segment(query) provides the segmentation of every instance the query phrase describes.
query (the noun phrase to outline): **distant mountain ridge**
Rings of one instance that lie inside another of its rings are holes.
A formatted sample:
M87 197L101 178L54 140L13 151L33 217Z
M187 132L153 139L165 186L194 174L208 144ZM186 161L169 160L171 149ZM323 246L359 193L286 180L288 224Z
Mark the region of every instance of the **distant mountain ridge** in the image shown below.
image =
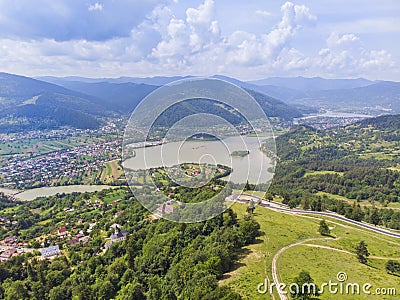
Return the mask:
M157 86L161 86L175 81L185 79L192 78L195 76L164 76L146 77L142 78L138 77L127 77L127 76L115 78L88 78L76 76L59 77L49 76L36 77L36 79L43 81L48 82L59 85L63 85L69 82L95 83L107 82L110 83L130 83L152 85Z
M137 79L137 83L131 82L132 78L122 78L114 79L109 82L104 79L88 79L77 77L60 78L52 77L41 77L52 82L47 82L27 77L4 73L0 73L0 132L21 130L55 128L62 126L70 126L80 128L96 128L104 122L108 117L120 115L128 116L144 97L159 87L158 85L152 85L142 82L165 83L191 77L157 77L145 79ZM253 86L243 84L254 96L269 117L277 117L284 120L288 120L303 115L299 110L277 99L252 90ZM24 125L20 121L16 127L1 121L11 117L22 118ZM220 107L209 105L207 109L218 111ZM226 78L233 81L234 79Z
M296 104L300 103L307 106L326 107L333 109L349 108L380 107L387 109L390 113L400 113L400 82L391 82L381 81L367 86L347 89L316 91L311 91L304 94L300 97L294 97L290 99L286 99L287 103Z
M301 76L296 77L273 77L259 80L251 81L247 83L254 84L260 86L267 86L265 85L282 87L296 90L301 91L331 90L342 89L348 89L366 86L377 82L368 80L363 78L349 79L327 79L319 77L306 78Z
M377 81L373 81L362 78L350 79L329 79L317 77L310 78L300 77L273 77L260 80L246 82L230 77L222 75L214 75L209 77L227 81L249 90L253 90L266 95L272 98L281 100L301 111L312 112L321 108L330 109L338 109L345 106L351 110L353 108L357 109L364 107L373 107L377 106L387 110L387 112L398 113L400 109L397 102L400 94L397 82ZM195 76L183 76L163 77L159 76L157 77L140 78L130 77L89 79L81 78L79 82L88 82L92 83L97 82L122 83L138 83L150 85L167 84L174 81L189 78L193 78ZM68 82L76 80L79 77L56 78L52 76L46 79L69 88Z
M249 84L257 85L254 89L271 96L280 99L289 104L297 106L302 105L308 107L323 108L332 110L343 109L351 110L370 109L375 108L382 113L400 113L400 83L389 81L372 81L361 78L353 79L325 79L317 77L313 78L296 77L294 78L283 78L275 77L261 80L249 82Z
M131 112L142 99L147 95L147 94L160 87L146 84L136 84L131 82L123 83L114 83L106 82L88 83L72 81L67 81L61 84L65 87L96 97L102 100L102 105L108 106L112 105L113 109L124 112ZM268 117L279 117L286 120L301 116L302 114L299 110L286 104L279 100L256 91L252 90L252 86L248 86L248 88L244 87L258 102ZM163 81L172 80L169 76L168 78L162 79ZM227 80L227 78L215 78ZM236 80L234 83L239 83ZM229 79L232 81L235 79ZM182 111L180 114L184 114Z
M0 131L29 129L33 123L35 128L56 128L60 126L70 126L80 128L97 128L110 117L130 114L142 99L161 85L182 79L193 78L195 76L152 77L146 78L123 77L117 78L49 77L40 77L41 80L5 73L0 73L0 122ZM244 82L237 79L221 75L214 75L208 78L224 80L240 86L249 92L258 102L268 117L277 117L283 120L290 120L300 116L304 113L315 112L320 108L340 109L344 107L349 109L367 107L380 107L384 112L400 113L400 83L383 81L369 81L365 79L350 79L294 78L274 78L253 82ZM196 111L200 108L186 106L181 108L185 111L174 111L180 115L185 115L189 110ZM3 120L12 117L20 118L24 121L11 125ZM221 109L206 104L205 109L218 111ZM324 90L310 90L310 85L316 85ZM287 86L267 85L259 85L268 82ZM336 86L341 88L332 89Z

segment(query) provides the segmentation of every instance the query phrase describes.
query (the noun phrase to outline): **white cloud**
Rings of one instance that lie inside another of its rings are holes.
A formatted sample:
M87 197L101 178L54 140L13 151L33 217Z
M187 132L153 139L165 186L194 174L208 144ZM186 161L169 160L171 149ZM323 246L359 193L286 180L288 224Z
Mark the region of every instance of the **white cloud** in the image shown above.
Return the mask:
M280 6L281 19L276 19L277 11L268 12L269 6L250 10L250 14L264 18L261 23L259 18L257 24L270 24L263 27L243 29L239 26L233 30L227 32L219 16L221 12L216 13L216 2L212 0L205 0L195 7L187 7L185 2L172 0L162 1L145 0L146 4L153 3L153 7L142 14L142 18L125 24L125 31L111 34L114 29L110 30L108 21L104 23L104 28L96 29L96 39L89 39L80 30L67 39L59 39L54 36L33 38L0 36L0 64L3 70L30 75L43 75L50 74L59 75L116 76L126 75L139 76L186 74L205 75L220 73L241 77L292 76L296 75L337 77L344 76L362 76L366 74L383 74L396 69L396 53L363 43L366 37L356 32L333 29L320 31L319 22L307 6L287 2ZM100 14L87 12L102 11L101 16L114 9L106 0L89 5L79 6L88 15L99 18ZM316 34L314 39L319 40L318 46L303 47L301 38L311 32ZM67 6L62 9L67 17L70 11ZM112 20L112 24L116 25L121 21ZM103 31L110 34L103 38ZM0 12L0 25L2 21Z
M310 67L310 63L311 59L307 57L302 53L296 49L294 48L285 48L279 55L273 64L273 68L276 70L279 69L291 72L296 71L305 71Z
M391 55L384 50L371 50L367 49L360 43L360 39L353 33L340 34L334 31L327 39L326 43L327 47L320 50L317 56L314 60L314 64L313 69L322 71L332 76L333 75L341 74L341 76L357 76L371 72L379 72L395 66Z
M152 51L152 57L161 58L166 58L170 60L173 57L180 61L185 61L189 58L184 57L193 54L199 51L203 51L219 39L220 33L218 22L213 20L214 6L214 0L204 0L206 1L197 8L188 8L186 11L186 20L178 19L172 14L166 33L157 27L161 34L162 39Z
M169 24L167 27L167 38L158 43L157 47L153 49L152 56L159 58L178 56L182 56L188 53L188 45L189 41L187 29L186 25L183 20L177 19L171 19Z
M361 66L365 69L374 71L373 70L377 68L382 69L384 69L388 67L395 67L395 65L393 61L392 60L392 56L384 50L373 50L366 53L366 57L363 57L360 61Z
M186 19L187 23L192 25L197 24L208 24L210 21L213 15L214 9L214 1L212 0L204 0L206 1L197 8L188 8L186 11Z
M88 10L91 11L102 11L104 7L103 4L96 2L97 3L88 6Z
M288 2L285 4L290 3L289 7L290 6L294 6L292 7L294 8L296 21L300 24L313 24L317 19L317 17L311 14L309 8L304 5L293 5L292 3Z
M341 35L337 32L332 32L328 38L327 41L327 45L330 47L334 47L339 46L343 44L350 44L354 42L359 41L359 39L355 34L351 33L345 34L341 34Z
M267 17L272 16L272 13L268 11L264 10L257 10L256 9L255 14L262 17Z
M297 32L302 26L312 24L316 19L316 17L312 15L307 7L295 5L291 2L287 2L281 6L282 17L278 25L271 31L258 37L254 35L247 35L247 38L244 33L236 32L234 33L230 40L233 41L237 40L238 35L242 37L241 43L234 42L231 46L236 45L236 49L233 50L228 57L230 61L239 63L245 65L253 66L260 63L267 64L265 63L273 64L283 50L290 47L291 40Z

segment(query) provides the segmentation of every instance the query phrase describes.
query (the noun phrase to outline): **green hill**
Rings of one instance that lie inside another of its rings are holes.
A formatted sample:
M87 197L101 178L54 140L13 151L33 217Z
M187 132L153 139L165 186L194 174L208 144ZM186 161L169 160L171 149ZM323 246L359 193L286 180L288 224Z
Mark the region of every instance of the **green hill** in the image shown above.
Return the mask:
M303 126L293 128L290 132L277 138L277 153L280 159L276 169L276 173L271 188L271 192L283 196L284 202L293 207L300 206L307 209L318 210L326 209L337 212L355 220L364 221L389 227L395 229L400 229L400 212L399 208L400 188L400 129L399 125L400 115L386 116L365 120L355 124L340 128L324 131L317 131L311 128Z

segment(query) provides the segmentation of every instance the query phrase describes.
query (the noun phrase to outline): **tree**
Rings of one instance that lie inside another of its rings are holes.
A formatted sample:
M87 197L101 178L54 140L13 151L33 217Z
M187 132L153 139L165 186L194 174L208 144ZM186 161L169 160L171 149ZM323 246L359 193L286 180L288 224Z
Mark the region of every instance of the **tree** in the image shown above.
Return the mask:
M399 273L400 273L400 263L398 262L392 261L394 260L390 260L386 263L385 267L387 272L392 274Z
M249 191L252 190L251 186L248 181L247 179L244 189L245 191Z
M304 210L308 210L310 207L310 201L308 195L304 195L301 201L301 206L302 206Z
M56 286L50 290L49 293L49 299L52 300L61 300L65 299L66 295L64 290L62 286Z
M379 224L380 220L380 215L379 217L378 211L375 207L372 211L372 212L370 216L370 222L375 225L375 226Z
M270 202L273 200L273 195L270 193L266 193L268 194L265 194L264 198Z
M326 222L325 220L321 220L320 222L319 231L320 234L326 236L330 235L330 231L329 227Z
M243 238L243 242L244 244L248 244L254 242L257 236L261 235L260 234L259 229L260 231L260 226L253 218L248 215L245 218L239 222L239 232L242 234Z
M314 297L312 296L317 296L318 294L317 288L309 272L304 270L300 272L300 273L295 279L294 277L293 283L295 283L297 288L292 288L291 291L292 294L295 299L300 299L304 300L311 299Z
M14 300L29 299L28 289L27 289L25 284L21 281L17 280L18 281L12 281L9 277L3 284L5 299L10 300Z
M289 200L287 204L289 207L289 208L293 209L297 207L298 203L297 200L293 199Z
M367 257L371 254L368 252L367 245L364 241L360 241L360 242L356 248L356 255L359 262L363 264L367 264L368 260L368 258Z
M136 282L125 284L127 285L123 286L119 294L118 294L116 299L121 300L137 300L146 299L143 292L143 288L139 283L135 281Z
M248 214L249 213L252 214L254 213L255 205L254 201L252 200L250 200L249 204L246 210Z

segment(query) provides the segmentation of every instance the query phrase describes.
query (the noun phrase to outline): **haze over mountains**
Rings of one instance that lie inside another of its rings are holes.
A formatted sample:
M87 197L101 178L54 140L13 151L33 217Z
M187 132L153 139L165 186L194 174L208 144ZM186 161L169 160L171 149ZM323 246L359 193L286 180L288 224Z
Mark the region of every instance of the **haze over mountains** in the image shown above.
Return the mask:
M281 77L274 77L253 81L248 82L260 86L266 86L266 85L283 87L297 90L306 92L307 91L325 90L348 89L371 85L376 82L362 78L352 79L326 79L319 77L307 78L299 76L297 77L289 77L285 78Z
M0 118L15 117L24 119L16 125L11 122L1 124L0 129L15 127L20 129L33 123L40 124L38 128L49 128L66 125L81 128L97 128L107 117L129 114L144 97L162 85L181 79L192 78L187 76L140 78L123 77L119 78L41 77L36 79L4 73L0 73ZM298 77L294 78L271 78L250 82L244 82L234 78L214 74L213 78L221 79L243 87L254 96L269 117L278 117L283 120L290 120L308 112L314 112L319 108L357 110L368 107L377 108L386 113L400 113L400 83L396 82L376 81L371 81L364 79L331 79ZM199 113L202 109L189 106L184 109Z
M56 84L22 76L4 73L0 73L0 117L4 120L0 124L0 131L7 132L28 129L38 129L55 128L66 125L81 128L95 128L106 121L106 117L128 116L143 98L160 86L141 83L129 82L128 78L121 80L126 82L104 79L100 80L84 79L75 77L66 79L58 78L45 78L46 80L56 82ZM303 115L299 110L271 97L252 91L261 106L269 117L277 117L284 120L288 120ZM207 107L188 105L179 108L179 114L185 115L190 113L205 112L202 110L220 110L215 103L213 107ZM158 83L174 81L179 77L169 78L161 77L150 81ZM225 109L226 116L233 113Z
M282 100L289 104L296 105L301 105L334 110L359 110L365 108L374 108L378 107L383 112L396 113L400 113L400 83L387 81L370 81L362 78L356 79L333 79L311 78L295 77L297 78L272 78L255 82L252 83L261 84L254 88L254 89ZM264 83L272 83L277 85L264 85Z
M362 78L352 79L326 79L318 77L311 78L297 77L291 77L285 78L279 77L275 77L254 81L246 82L230 77L219 75L215 75L210 77L227 81L240 86L249 90L253 90L267 95L273 98L281 100L298 108L305 106L314 108L358 110L365 107L378 107L383 108L382 112L400 113L400 83L387 81L373 81ZM43 80L64 86L74 88L72 81L92 83L98 82L121 83L133 83L159 86L165 84L178 80L194 77L192 76L174 76L172 77L160 77L138 78L129 77L111 78L88 79L77 77L55 78L57 77L44 77Z

